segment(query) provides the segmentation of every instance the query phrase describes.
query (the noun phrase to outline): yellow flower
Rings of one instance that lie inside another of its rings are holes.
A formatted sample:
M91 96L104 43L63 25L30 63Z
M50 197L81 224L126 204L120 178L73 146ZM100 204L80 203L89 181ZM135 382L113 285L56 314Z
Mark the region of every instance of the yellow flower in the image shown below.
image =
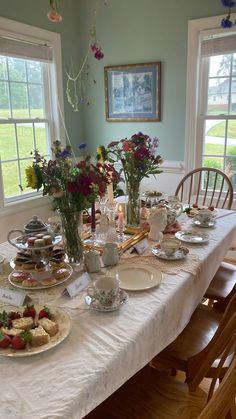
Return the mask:
M31 187L33 189L37 189L38 180L36 175L35 170L33 166L30 166L25 169L25 170L27 182L27 187Z
M106 151L104 146L99 146L99 148L98 146L96 150L97 154L97 158L101 161L105 161L106 157Z

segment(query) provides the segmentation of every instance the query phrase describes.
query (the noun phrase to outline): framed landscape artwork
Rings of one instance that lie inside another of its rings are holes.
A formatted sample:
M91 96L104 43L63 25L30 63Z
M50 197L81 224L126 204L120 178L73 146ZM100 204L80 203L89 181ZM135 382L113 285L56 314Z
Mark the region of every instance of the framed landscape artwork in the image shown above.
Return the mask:
M154 62L150 63L112 66L108 66L104 68L105 84L106 116L106 120L111 122L150 121L160 121L161 75L161 62Z

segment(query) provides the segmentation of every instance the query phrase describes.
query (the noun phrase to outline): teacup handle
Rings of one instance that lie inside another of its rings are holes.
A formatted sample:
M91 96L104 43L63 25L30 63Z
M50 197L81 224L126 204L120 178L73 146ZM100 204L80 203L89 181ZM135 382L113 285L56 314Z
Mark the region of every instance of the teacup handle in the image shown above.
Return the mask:
M90 287L88 287L87 290L88 295L92 298L95 298L95 293L96 295L95 290L93 286Z
M24 232L21 230L11 230L8 234L7 239L9 243L18 249L19 247L12 241L10 236L14 233L19 232L17 233L21 233L21 235L24 235Z

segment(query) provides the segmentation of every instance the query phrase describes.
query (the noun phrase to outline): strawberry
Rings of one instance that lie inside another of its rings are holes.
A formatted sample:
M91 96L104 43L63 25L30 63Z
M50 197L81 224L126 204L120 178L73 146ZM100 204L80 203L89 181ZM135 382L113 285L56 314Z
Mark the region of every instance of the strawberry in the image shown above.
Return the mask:
M21 318L21 314L18 312L12 311L8 314L9 318L9 319L14 320L20 318Z
M30 317L35 318L36 314L36 311L33 304L27 304L27 305L24 310L23 313L23 317Z
M210 206L209 205L208 210L213 211L214 211L214 206Z
M9 346L11 342L11 339L8 335L4 334L0 331L0 348L5 348Z
M196 203L195 203L191 206L194 208L198 208L198 204Z
M27 343L30 343L32 339L30 333L25 331L23 333L22 331L19 335L13 336L11 343L13 349L17 349L17 350L25 348Z
M38 315L38 319L44 318L45 317L50 319L52 316L49 308L45 306L44 307L42 310L41 309Z

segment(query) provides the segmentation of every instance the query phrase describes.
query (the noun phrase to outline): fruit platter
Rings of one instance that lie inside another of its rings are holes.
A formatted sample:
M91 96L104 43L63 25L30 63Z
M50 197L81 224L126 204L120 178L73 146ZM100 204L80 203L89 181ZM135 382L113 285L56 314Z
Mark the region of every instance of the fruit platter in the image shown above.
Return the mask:
M69 335L71 328L71 321L69 315L63 310L57 307L36 306L28 304L27 306L18 308L17 309L7 305L0 313L0 356L17 357L22 357L34 355L48 350L56 346L61 342Z
M208 210L212 211L212 216L214 217L216 216L218 212L216 208L213 206L198 206L197 204L193 204L191 207L190 205L185 208L184 207L183 213L186 213L188 217L193 218L197 216L199 211L202 210Z

